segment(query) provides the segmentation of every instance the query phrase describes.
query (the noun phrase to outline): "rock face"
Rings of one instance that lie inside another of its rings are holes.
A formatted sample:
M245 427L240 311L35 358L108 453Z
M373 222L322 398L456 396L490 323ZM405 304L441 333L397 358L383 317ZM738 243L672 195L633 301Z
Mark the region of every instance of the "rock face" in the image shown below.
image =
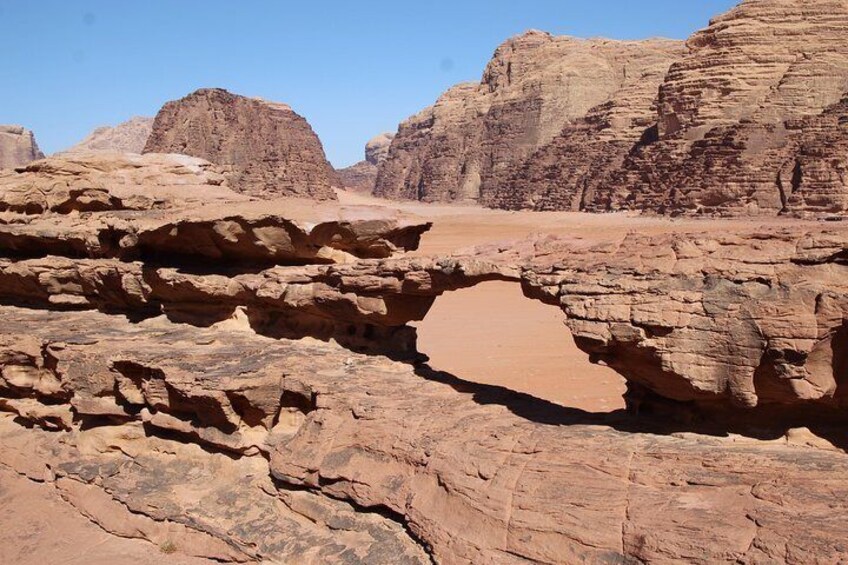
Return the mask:
M37 144L33 133L20 126L8 125L0 125L0 169L13 168L24 165L32 161L40 159L44 157Z
M149 154L144 156L124 154L90 153L86 154L69 154L40 161L12 171L0 173L0 211L26 215L37 215L49 212L64 214L74 211L91 212L110 210L146 210L188 206L225 201L249 200L228 188L222 170L203 160L186 156Z
M345 189L368 193L373 192L375 185L379 165L387 158L390 145L395 136L391 133L384 133L369 141L366 145L365 152L366 159L351 166L337 171L339 177Z
M630 210L679 215L828 215L845 213L848 188L844 148L848 134L848 5L842 0L747 0L688 39L685 53L672 44L583 44L584 54L574 41L530 33L502 45L484 76L484 85L462 85L445 94L434 107L403 123L386 165L381 169L376 192L383 196L429 200L477 200L494 207L511 209L609 211ZM508 69L513 78L505 81L497 69ZM582 90L595 84L589 97Z
M221 89L201 89L179 100L166 103L156 117L151 134L144 149L145 153L179 153L206 159L213 163L227 167L229 183L236 191L260 198L299 196L322 200L336 199L331 186L338 184L334 171L326 159L320 141L306 121L284 104L238 96Z
M608 142L637 140L649 123L656 90L669 67L682 53L682 44L676 41L654 40L639 42L624 42L604 40L582 40L531 31L506 42L497 49L479 84L462 84L447 92L431 107L401 124L386 161L380 168L375 194L386 197L439 201L476 201L495 204L507 198L498 191L514 168L554 141L567 127L584 128L584 119ZM589 149L594 153L602 154L604 149ZM576 156L575 164L586 159Z
M132 153L141 154L153 129L153 118L145 117L135 117L114 127L106 126L97 128L79 143L67 149L59 154L97 152L120 153Z
M848 91L848 4L838 0L747 0L688 40L689 53L671 69L660 90L656 142L636 146L622 173L614 178L605 194L595 198L589 209L635 208L675 213L742 214L800 214L812 212L840 213L845 211L845 159L839 152L847 136L844 99Z

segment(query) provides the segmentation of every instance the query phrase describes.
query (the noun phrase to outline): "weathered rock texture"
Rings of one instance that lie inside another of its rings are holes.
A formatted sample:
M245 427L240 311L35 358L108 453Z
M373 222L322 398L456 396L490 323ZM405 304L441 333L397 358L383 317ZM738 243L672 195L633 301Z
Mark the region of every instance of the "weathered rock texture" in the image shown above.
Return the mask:
M468 383L376 357L353 354L330 344L276 340L220 328L203 330L156 320L134 325L121 318L94 313L53 314L5 307L0 349L3 407L54 433L30 431L3 420L1 462L25 476L51 484L63 498L109 532L171 545L180 552L226 561L288 561L312 563L542 563L655 561L799 563L845 559L848 482L844 477L845 454L783 445L640 433L623 419L597 417L547 405L531 398ZM236 458L205 453L192 444ZM270 463L252 453L270 453Z
M373 192L375 185L379 165L387 158L390 145L395 135L391 133L384 133L372 139L366 144L365 153L365 160L343 169L337 171L340 181L345 189L368 193Z
M230 184L236 191L262 198L286 196L300 196L323 200L336 199L331 186L338 184L334 170L327 160L320 141L307 122L287 105L234 95L222 89L201 89L179 100L166 103L156 117L151 134L144 149L145 153L179 153L202 158L227 167Z
M581 152L573 157L573 163L592 167L591 159L603 158L605 151L622 153L617 143L635 142L650 124L656 91L671 63L682 55L682 44L676 41L658 40L627 42L556 37L537 31L531 31L506 42L497 49L479 84L462 84L445 93L436 104L401 124L386 161L380 168L375 193L380 196L435 201L457 201L470 200L496 204L508 197L501 192L513 169L558 138L564 129L583 136L573 147ZM582 148L587 139L598 144Z
M152 131L154 119L147 117L135 117L114 127L108 126L100 127L91 132L88 136L77 144L58 154L65 154L95 152L122 153L130 153L141 154Z
M12 168L24 165L32 161L40 159L44 157L35 140L34 134L30 131L20 126L10 125L0 125L0 169Z
M72 212L92 212L108 210L146 210L193 206L224 201L245 201L249 199L230 190L220 169L201 159L177 155L136 155L103 153L99 154L65 155L39 161L13 171L0 172L0 212L34 216L50 212L65 214ZM23 221L26 217L18 217L16 221Z
M502 45L488 69L482 85L462 85L446 93L434 107L403 123L389 159L380 171L376 192L382 196L431 200L477 199L489 206L512 209L610 211L631 210L669 214L744 215L828 215L845 213L848 202L848 177L844 147L848 138L848 4L841 0L747 0L689 39L685 55L675 44L583 43L531 33Z
M838 562L848 559L847 454L821 444L804 426L844 447L848 294L848 229L800 221L793 229L745 230L717 235L631 236L606 244L574 239L543 238L441 258L402 256L430 225L372 207L341 207L295 199L256 202L230 192L211 164L175 155L90 156L44 160L0 183L0 196L42 193L45 203L5 211L0 227L0 413L0 467L44 486L106 532L155 544L168 554L225 562L362 563L563 563L693 562L697 563ZM593 415L435 372L417 355L411 321L423 319L437 295L490 280L521 282L526 295L561 308L580 348L628 378L631 414ZM52 204L51 197L96 178L109 206L91 210ZM170 197L129 208L130 195L152 187ZM191 199L214 179L221 201L199 206ZM695 435L691 431L742 431L775 441ZM645 416L654 409L686 414L690 419Z
M589 209L635 208L675 213L707 213L712 214L843 213L846 189L844 146L847 133L844 99L848 91L848 4L839 0L748 0L688 40L689 54L672 67L660 90L656 142L636 146L622 173L614 178L603 195L597 195Z

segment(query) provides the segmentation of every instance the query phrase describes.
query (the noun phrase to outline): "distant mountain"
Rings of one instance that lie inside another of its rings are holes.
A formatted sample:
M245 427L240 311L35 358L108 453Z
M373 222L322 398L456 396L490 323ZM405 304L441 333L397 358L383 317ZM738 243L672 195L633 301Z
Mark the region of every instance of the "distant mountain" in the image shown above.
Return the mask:
M26 164L30 162L44 157L36 142L34 134L29 130L17 125L0 125L0 169L18 167Z
M100 127L91 132L87 137L77 144L60 153L104 152L141 153L151 133L153 125L153 118L147 117L135 117L114 127L108 126Z

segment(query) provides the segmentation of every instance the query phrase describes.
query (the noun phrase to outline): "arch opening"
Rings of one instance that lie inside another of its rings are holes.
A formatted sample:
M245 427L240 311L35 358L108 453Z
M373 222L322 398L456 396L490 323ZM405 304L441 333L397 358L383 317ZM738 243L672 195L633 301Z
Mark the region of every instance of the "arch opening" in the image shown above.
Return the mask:
M473 287L447 293L439 297L424 320L414 324L418 333L418 350L430 358L429 364L432 368L450 373L464 380L482 384L499 386L568 407L596 413L609 413L624 408L625 379L608 367L591 363L588 355L577 348L560 310L524 296L517 282L486 282Z

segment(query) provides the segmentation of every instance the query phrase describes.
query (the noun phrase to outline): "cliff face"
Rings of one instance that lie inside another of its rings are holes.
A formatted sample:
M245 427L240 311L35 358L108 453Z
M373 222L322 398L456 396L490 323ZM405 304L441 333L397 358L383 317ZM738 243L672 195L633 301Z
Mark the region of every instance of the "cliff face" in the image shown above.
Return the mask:
M747 215L823 215L845 213L848 194L844 148L848 131L845 100L848 95L848 4L843 0L747 0L691 37L683 50L675 43L578 42L531 33L506 43L496 54L481 85L460 86L449 92L432 108L405 122L378 179L377 195L428 200L478 200L489 206L512 209L611 211L632 210L670 214Z
M201 89L182 99L167 103L158 114L144 152L179 153L202 158L229 168L229 181L234 190L257 197L300 196L324 200L336 198L331 187L338 182L334 171L326 158L320 141L304 118L295 113L287 105L234 95L222 89Z
M675 213L754 214L844 212L843 194L847 189L844 174L844 160L839 150L846 136L845 105L841 102L848 91L848 3L840 0L748 0L693 36L688 42L689 54L673 66L660 89L657 123L658 142L635 147L623 170L587 208L591 210L629 208Z
M108 126L100 127L91 132L86 138L61 153L107 152L138 153L142 152L152 131L154 119L147 117L135 117L125 122L113 127Z
M30 131L20 126L8 125L0 125L0 169L7 168L12 168L24 165L30 162L44 157L35 140L34 134Z
M437 201L456 201L469 200L495 204L508 198L498 190L513 168L550 143L567 127L593 116L607 124L609 139L639 137L650 114L655 92L670 64L681 54L682 45L677 41L656 40L641 42L624 42L604 40L581 40L531 31L505 42L497 49L479 84L464 84L449 90L434 105L401 124L386 161L380 169L375 193L380 196Z

